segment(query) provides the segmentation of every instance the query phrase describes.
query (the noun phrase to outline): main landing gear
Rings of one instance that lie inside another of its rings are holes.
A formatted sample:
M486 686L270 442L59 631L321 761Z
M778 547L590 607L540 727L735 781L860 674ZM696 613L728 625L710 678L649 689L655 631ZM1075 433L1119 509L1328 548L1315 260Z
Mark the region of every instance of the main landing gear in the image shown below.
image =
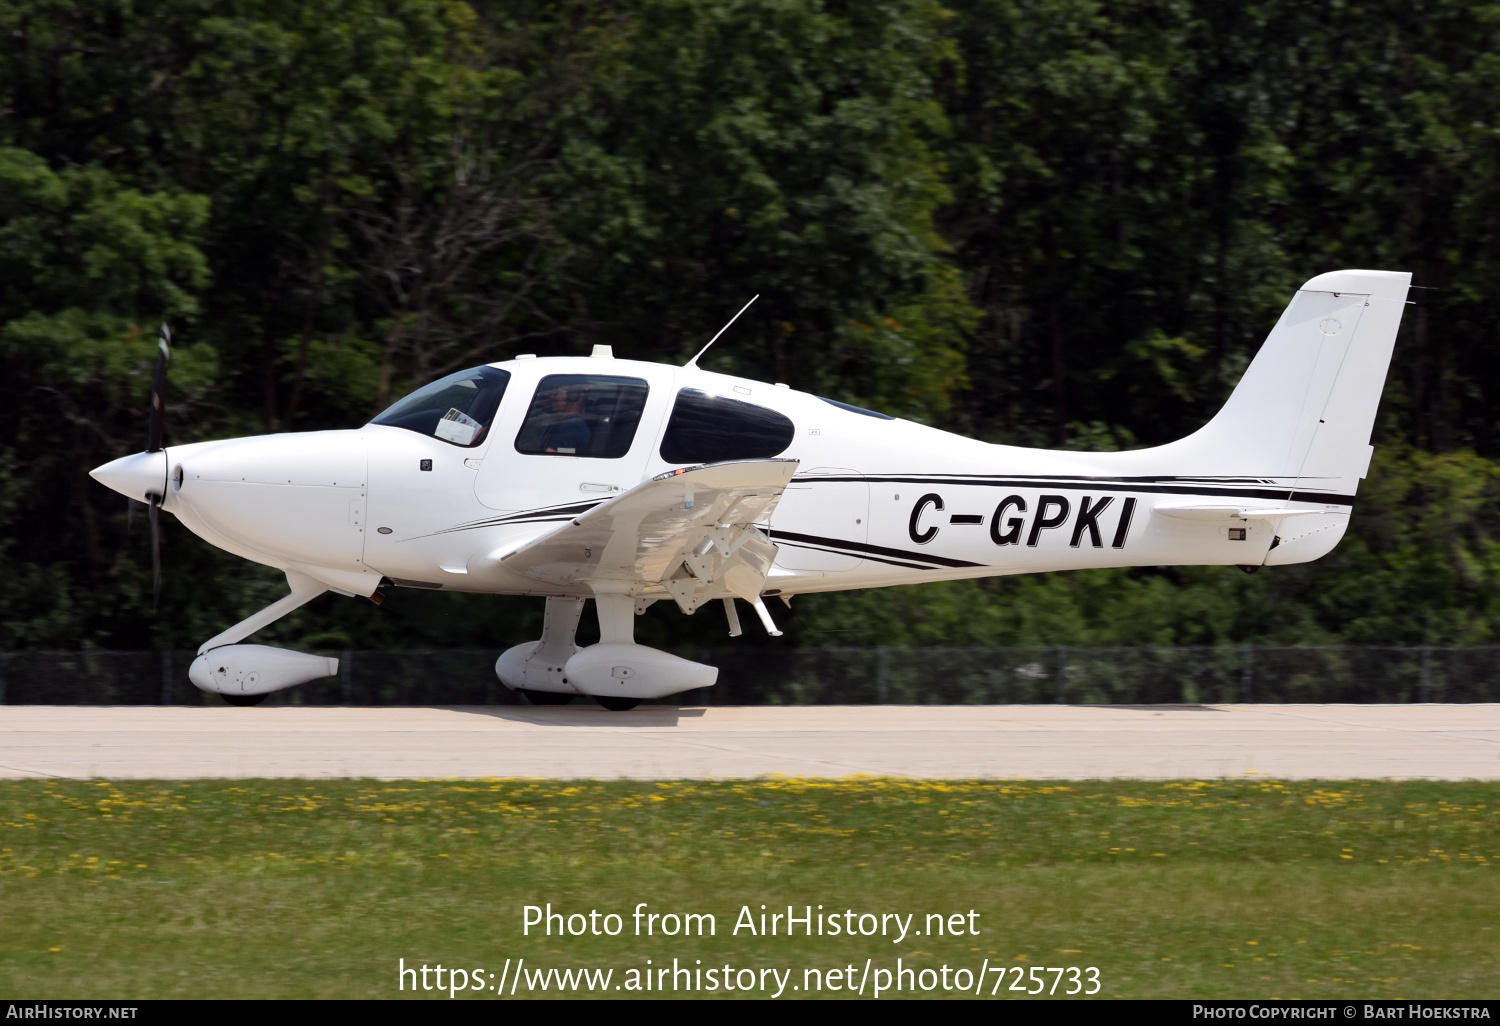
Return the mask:
M617 712L633 708L646 698L658 698L712 685L717 679L717 669L634 643L633 634L636 600L629 582L590 581L602 635L599 643L580 649L575 640L584 597L547 597L542 639L509 648L496 662L496 674L504 685L525 695L532 704L564 704L576 695L591 697L604 708Z

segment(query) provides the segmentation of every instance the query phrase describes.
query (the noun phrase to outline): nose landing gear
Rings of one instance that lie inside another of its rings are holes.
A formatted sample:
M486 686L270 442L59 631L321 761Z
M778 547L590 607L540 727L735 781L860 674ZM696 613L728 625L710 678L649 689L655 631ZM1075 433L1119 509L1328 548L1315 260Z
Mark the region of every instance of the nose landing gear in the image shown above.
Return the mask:
M263 701L267 694L338 673L338 659L258 645L239 644L243 639L324 593L329 586L300 572L289 569L285 571L290 591L288 595L203 643L189 669L189 678L200 690L221 695L232 706L254 706Z

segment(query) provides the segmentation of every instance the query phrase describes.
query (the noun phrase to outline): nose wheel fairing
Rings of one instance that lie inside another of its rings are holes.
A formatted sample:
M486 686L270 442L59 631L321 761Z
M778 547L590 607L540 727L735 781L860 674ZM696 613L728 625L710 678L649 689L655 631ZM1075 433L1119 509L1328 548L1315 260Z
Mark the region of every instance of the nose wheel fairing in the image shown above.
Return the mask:
M222 695L229 699L253 699L338 673L339 659L258 645L231 645L214 649L196 658L189 670L189 679L201 690Z

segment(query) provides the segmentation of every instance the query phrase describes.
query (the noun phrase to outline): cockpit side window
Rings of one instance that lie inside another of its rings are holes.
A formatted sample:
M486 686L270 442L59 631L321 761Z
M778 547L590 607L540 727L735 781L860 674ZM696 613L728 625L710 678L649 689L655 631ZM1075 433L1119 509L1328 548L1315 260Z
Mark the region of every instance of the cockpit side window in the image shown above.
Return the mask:
M795 438L795 428L792 421L779 412L739 400L713 396L700 390L687 388L680 390L661 444L660 455L665 462L684 465L773 457L785 450Z
M458 372L433 382L411 393L374 418L371 423L405 428L465 448L477 447L486 437L511 376L508 371L485 366Z
M558 374L545 376L538 385L515 443L518 452L533 455L558 455L599 458L621 458L629 451L643 411L649 388L644 379L600 375Z

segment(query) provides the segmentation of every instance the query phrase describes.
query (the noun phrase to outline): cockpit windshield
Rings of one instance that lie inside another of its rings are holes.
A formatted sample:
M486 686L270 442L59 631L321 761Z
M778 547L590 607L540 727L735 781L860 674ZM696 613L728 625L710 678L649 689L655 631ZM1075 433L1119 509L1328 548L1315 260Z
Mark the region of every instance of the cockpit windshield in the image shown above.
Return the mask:
M485 439L511 376L508 371L484 366L458 372L431 383L407 395L371 421L371 423L405 428L461 447L474 448Z

